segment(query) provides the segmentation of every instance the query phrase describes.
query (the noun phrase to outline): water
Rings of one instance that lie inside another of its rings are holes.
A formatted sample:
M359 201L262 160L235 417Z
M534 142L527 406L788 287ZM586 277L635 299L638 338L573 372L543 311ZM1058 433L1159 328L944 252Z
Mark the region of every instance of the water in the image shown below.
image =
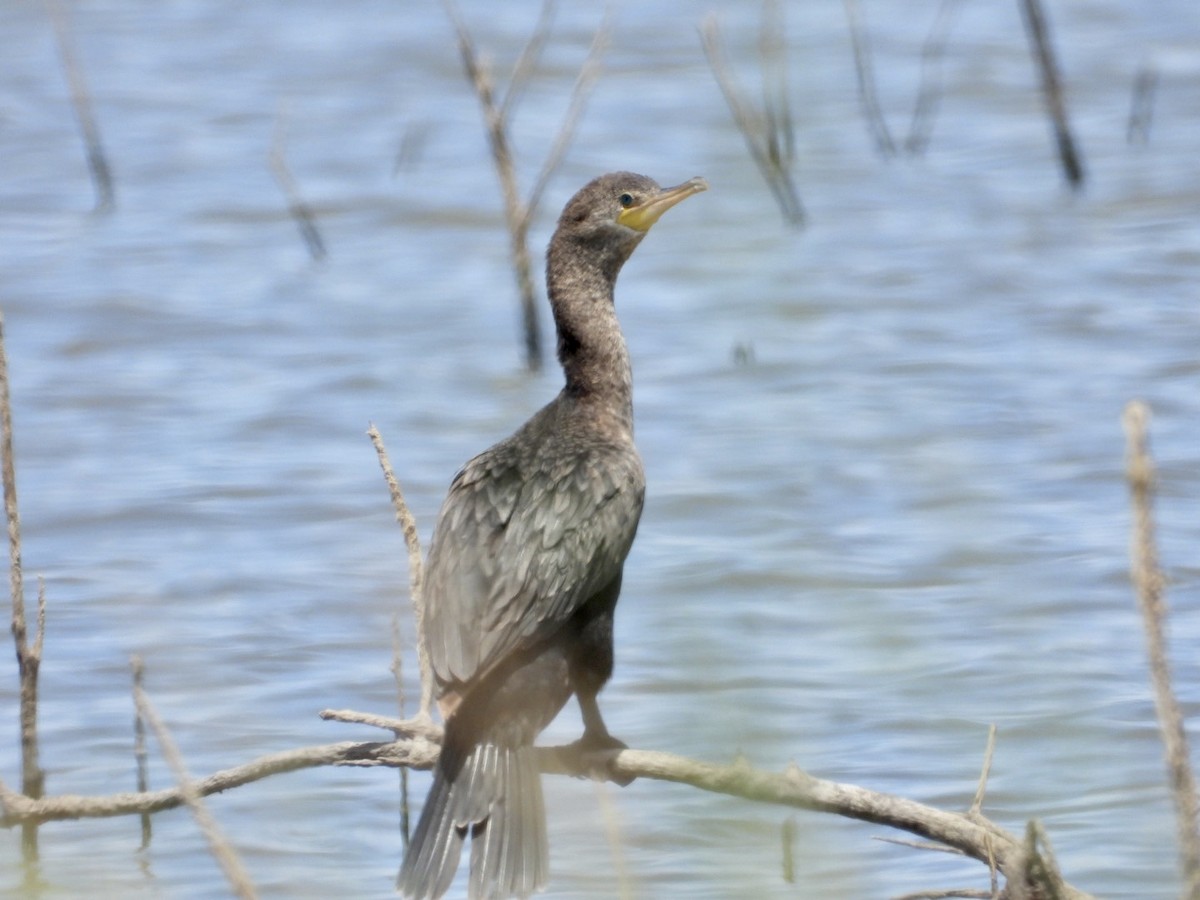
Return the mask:
M650 490L618 617L618 672L602 700L613 730L635 746L779 769L787 764L953 809L970 804L989 722L1000 729L986 811L1011 830L1041 817L1070 882L1107 898L1178 895L1171 814L1126 561L1129 522L1119 412L1135 396L1150 403L1162 488L1157 521L1170 583L1175 674L1186 712L1197 712L1200 369L1196 157L1200 16L1193 4L1106 2L1050 9L1090 183L1077 197L1062 186L1015 4L963 4L941 71L945 92L926 157L885 161L872 150L857 102L844 15L838 4L787 10L801 188L812 226L788 231L748 158L698 50L696 7L664 0L620 8L606 71L533 230L532 245L543 247L561 203L594 173L622 166L672 183L702 173L713 189L669 214L626 269L617 297L636 367L638 429ZM49 605L40 735L52 793L102 793L133 788L129 655L145 656L148 690L197 774L271 751L380 734L316 719L324 706L393 712L389 620L407 602L405 556L365 427L377 422L425 536L455 467L517 425L556 390L558 374L523 375L495 176L442 10L390 4L179 3L151 5L85 4L70 13L118 186L116 211L98 217L44 6L16 1L0 8L0 290L12 382L26 573L45 576ZM658 783L605 789L612 813L590 783L547 779L555 897L614 897L621 879L633 897L883 897L923 888L987 885L982 866L872 841L883 829L797 812L797 885L781 881L779 826L793 813ZM265 897L389 897L400 854L394 772L323 770L281 776L213 798L211 808ZM186 812L156 816L152 849L139 854L135 820L53 823L42 830L41 897L219 898L229 891ZM574 4L560 12L544 66L515 112L522 181L532 183L600 14ZM916 94L919 53L937 6L865 4L883 107L901 138ZM266 162L281 115L290 166L318 216L330 256L310 262ZM537 10L468 2L462 11L499 66L514 60ZM735 70L753 91L757 8L717 4ZM1129 147L1124 133L1133 77L1144 62L1160 74L1150 143ZM15 674L0 677L0 777L17 784ZM0 835L0 893L21 898L18 837ZM570 708L545 739L571 740L579 727ZM152 783L172 780L155 752Z

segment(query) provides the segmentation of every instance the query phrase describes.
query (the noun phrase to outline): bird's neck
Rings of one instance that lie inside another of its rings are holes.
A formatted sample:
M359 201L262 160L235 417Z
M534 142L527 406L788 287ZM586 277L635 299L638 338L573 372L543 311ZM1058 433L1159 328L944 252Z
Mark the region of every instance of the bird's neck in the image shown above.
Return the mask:
M616 277L625 259L599 253L588 253L589 248L552 241L547 262L548 291L556 325L558 356L566 377L566 393L577 401L615 416L632 431L632 373L627 347L619 326L614 304L614 288Z

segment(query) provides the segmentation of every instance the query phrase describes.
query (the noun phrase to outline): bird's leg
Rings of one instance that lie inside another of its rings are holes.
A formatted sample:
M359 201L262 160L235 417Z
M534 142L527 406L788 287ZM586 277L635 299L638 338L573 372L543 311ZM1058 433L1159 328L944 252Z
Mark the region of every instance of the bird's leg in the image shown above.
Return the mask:
M604 722L598 706L596 693L580 692L577 696L584 724L584 733L574 746L583 758L595 754L619 751L627 748L627 744L611 735ZM616 775L607 760L603 765L589 765L593 778L600 780L611 780L621 786L626 786L635 779L629 777Z

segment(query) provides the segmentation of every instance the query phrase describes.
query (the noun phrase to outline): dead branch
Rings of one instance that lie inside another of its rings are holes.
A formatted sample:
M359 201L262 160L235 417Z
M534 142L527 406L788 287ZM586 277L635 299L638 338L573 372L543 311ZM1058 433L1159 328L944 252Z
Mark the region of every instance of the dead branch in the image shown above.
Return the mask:
M281 110L278 116L269 158L271 170L287 201L289 213L295 222L298 228L312 259L319 261L327 255L326 247L316 223L315 215L308 203L304 200L286 159L286 110Z
M1133 401L1126 406L1123 417L1127 443L1126 477L1131 490L1134 518L1131 548L1131 574L1146 635L1147 652L1161 737L1165 748L1170 787L1176 811L1177 831L1187 898L1200 898L1200 832L1198 828L1197 787L1192 767L1182 711L1173 687L1165 632L1166 618L1165 579L1158 562L1153 509L1156 475L1148 444L1149 409L1144 403Z
M4 500L10 556L11 629L18 667L19 689L19 722L22 765L22 793L31 798L39 798L44 794L45 774L40 766L37 724L39 674L44 642L46 611L44 585L39 586L38 607L35 639L30 644L26 615L21 548L21 535L14 462L12 412L3 319L0 314L0 449ZM22 828L22 847L26 861L37 857L37 833L36 824Z
M74 49L69 18L60 0L46 0L62 64L68 81L73 106L81 129L89 168L96 196L95 210L99 213L113 208L115 196L112 173L100 137L99 130L93 111L90 92Z
M1067 181L1073 189L1081 189L1085 177L1082 161L1069 125L1059 68L1049 33L1049 28L1040 0L1020 0L1023 18L1041 78L1042 88L1054 132L1061 164Z
M766 123L767 151L772 162L781 167L791 166L795 159L795 134L790 109L789 82L787 66L785 18L779 0L764 0L760 33L760 55L763 71L763 105Z
M791 128L790 113L772 107L763 115L757 114L745 99L730 71L721 49L718 21L715 15L709 15L701 24L702 45L711 70L751 156L772 193L786 221L798 227L804 224L806 216L791 174L791 152L788 148L794 146L794 139L790 134L781 136L776 132L781 128ZM786 87L771 88L776 99L786 97ZM783 70L776 65L777 74Z
M606 771L611 779L649 779L666 781L753 801L835 814L904 831L947 846L986 864L993 851L997 867L1010 881L1025 874L1027 847L1019 838L987 820L974 821L966 814L940 810L911 800L853 785L815 778L792 765L779 774L754 769L742 758L729 765L717 765L663 752L630 749L585 754L574 744L538 749L541 772L585 778ZM407 724L415 736L392 742L345 742L276 753L192 783L200 797L281 773L323 765L404 766L419 769L432 769L441 747L431 738L430 723L383 721L389 730ZM19 823L157 812L184 803L179 787L142 794L131 793L100 797L59 796L35 800L11 793L0 785L0 825L11 827ZM1087 900L1089 895L1063 883L1059 895L1066 900ZM338 718L365 722L363 714L339 713Z
M421 692L419 715L429 717L432 706L433 685L427 650L424 643L424 606L422 593L423 575L422 553L417 525L405 501L402 490L393 470L381 435L373 422L367 432L376 451L389 491L397 521L402 527L408 555L411 600L418 642L418 658L421 682ZM393 653L393 673L398 678L399 656Z
M941 96L941 64L955 16L963 0L942 0L929 34L922 48L920 84L908 135L905 141L905 151L912 155L922 155L927 147Z
M1143 145L1148 143L1153 114L1154 104L1159 78L1157 70L1148 64L1140 68L1134 80L1126 135L1127 143Z
M144 666L142 657L135 655L131 660L133 690L135 713L135 721L134 725L135 735L134 751L137 773L137 791L144 793L149 790L148 759L145 736L145 721L137 702L137 696L142 689L144 674ZM152 835L152 820L148 814L144 813L140 815L141 833L141 849L145 850L149 847Z
M873 138L877 150L885 157L896 156L896 147L878 100L868 39L862 24L862 14L857 0L843 0L848 21L860 100L868 129Z
M497 101L491 74L479 56L470 33L452 0L442 0L454 29L465 73L478 99L493 160L500 182L510 243L510 256L521 302L527 367L533 372L541 368L542 350L537 297L528 247L528 231L546 183L557 168L571 140L592 85L598 75L600 58L608 42L611 18L608 14L595 35L589 55L576 81L568 111L528 200L521 200L508 130L512 110L533 71L547 38L554 11L553 0L544 2L534 31L516 63L505 97Z
M188 773L180 750L143 689L139 679L135 682L133 693L139 717L149 723L157 738L164 757L175 775L181 800L187 805L235 895L243 900L256 900L257 894L245 869L232 846L223 835L211 813L202 799ZM135 666L135 671L140 670L140 661Z

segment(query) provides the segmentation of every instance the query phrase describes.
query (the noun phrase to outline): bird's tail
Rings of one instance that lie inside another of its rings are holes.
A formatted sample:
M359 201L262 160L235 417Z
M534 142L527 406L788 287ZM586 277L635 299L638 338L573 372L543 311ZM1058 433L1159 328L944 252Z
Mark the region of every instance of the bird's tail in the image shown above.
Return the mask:
M453 882L465 837L471 837L469 896L473 900L491 900L503 897L526 897L545 886L548 875L548 846L542 790L533 747L512 748L483 743L470 747L464 759L447 745L435 770L434 781L401 868L397 888L406 897L423 900L442 896Z

